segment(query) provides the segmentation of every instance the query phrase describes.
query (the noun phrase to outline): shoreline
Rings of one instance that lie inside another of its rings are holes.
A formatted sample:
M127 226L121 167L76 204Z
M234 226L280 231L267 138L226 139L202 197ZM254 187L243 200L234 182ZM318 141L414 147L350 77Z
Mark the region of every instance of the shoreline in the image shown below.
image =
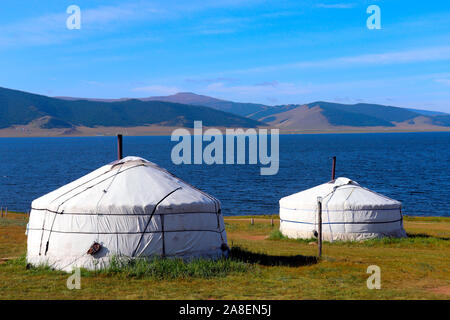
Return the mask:
M170 136L174 130L182 128L187 130L193 135L193 128L179 127L158 127L154 128L148 127L134 127L130 128L122 127L112 127L108 128L89 128L80 130L76 129L70 133L66 133L64 129L54 129L50 130L42 129L17 132L20 130L10 128L0 129L0 138L38 138L91 137L113 137L120 133L125 136L143 137L146 136ZM258 129L278 129L280 135L300 135L323 134L352 134L385 133L441 133L450 132L450 128L443 127L430 129L408 129L404 128L392 129L379 129L357 128L353 129L347 128L340 130L289 130L277 128L263 127L255 128L241 128L245 130L250 129L260 130ZM226 127L218 127L218 129L225 133ZM204 127L206 130L210 127ZM236 128L227 128L229 129L238 129Z

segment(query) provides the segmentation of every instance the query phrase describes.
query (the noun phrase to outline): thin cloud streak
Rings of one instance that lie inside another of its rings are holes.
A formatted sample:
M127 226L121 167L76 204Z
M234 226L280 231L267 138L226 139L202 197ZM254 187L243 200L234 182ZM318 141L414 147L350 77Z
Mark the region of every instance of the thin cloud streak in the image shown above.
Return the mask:
M355 6L355 4L351 3L344 3L330 4L326 4L321 3L316 5L316 7L320 8L335 9L345 9L354 8Z
M131 89L131 91L136 92L142 92L153 95L171 95L183 91L179 89L179 88L171 86L157 85L148 85L150 86L139 87Z
M435 82L442 83L440 84L449 85L450 87L450 78L446 79L445 78L443 79L435 79Z
M81 30L68 30L66 26L66 21L69 16L66 12L42 15L37 17L20 21L6 25L0 26L0 47L23 46L31 46L56 44L79 37L81 33L85 34L86 32L94 30L111 30L114 26L117 28L119 24L131 21L135 22L140 20L161 17L165 11L156 8L148 4L139 3L125 4L114 6L100 6L95 8L87 9L81 8Z
M269 72L295 68L299 69L316 68L352 67L378 65L413 63L446 60L450 60L450 46L443 46L441 47L437 47L416 49L394 52L358 55L359 56L342 57L313 61L306 61L287 64L267 66L236 70L232 70L225 73L246 73Z
M58 44L76 38L81 32L96 31L100 30L109 32L118 28L122 27L124 23L133 23L145 21L174 19L183 17L186 12L199 12L214 8L250 5L262 0L245 1L241 0L212 1L204 0L202 1L194 1L183 3L151 2L137 1L116 5L103 5L92 8L87 8L81 7L81 29L77 32L67 30L66 25L66 19L70 16L64 10L60 13L47 14L19 21L5 25L0 25L0 48L16 46L32 46ZM203 32L213 34L233 31L222 29L210 29Z

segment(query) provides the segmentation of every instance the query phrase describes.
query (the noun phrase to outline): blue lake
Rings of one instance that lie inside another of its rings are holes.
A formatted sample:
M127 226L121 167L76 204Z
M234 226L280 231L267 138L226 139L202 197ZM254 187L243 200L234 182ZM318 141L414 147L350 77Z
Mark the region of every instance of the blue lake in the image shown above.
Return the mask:
M124 137L124 155L136 155L156 163L188 182L220 199L226 215L273 214L278 212L278 200L282 197L328 181L331 175L331 156L337 156L336 177L344 176L356 181L364 186L402 202L404 214L427 216L450 216L450 133L375 133L371 134L335 134L281 135L279 173L272 176L260 176L260 165L174 165L171 160L171 151L176 142L170 141L170 136L146 137ZM92 171L97 168L116 159L116 137L86 137L82 138L0 138L0 206L7 207L11 210L28 211L32 200Z

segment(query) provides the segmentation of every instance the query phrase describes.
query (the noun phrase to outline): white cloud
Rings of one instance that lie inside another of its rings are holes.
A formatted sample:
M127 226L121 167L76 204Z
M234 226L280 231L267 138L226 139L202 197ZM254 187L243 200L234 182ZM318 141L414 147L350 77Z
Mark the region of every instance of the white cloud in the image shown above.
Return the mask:
M339 9L346 9L355 7L355 4L351 3L345 3L327 4L320 3L316 5L316 7L321 8Z
M180 88L170 86L158 85L151 85L147 86L134 88L130 91L137 92L143 92L152 95L169 95L177 93L183 91L179 89Z
M208 84L218 82L235 82L239 79L235 78L227 77L205 78L201 78L195 77L189 78L190 77L184 79L184 81L188 83L201 84Z
M439 47L423 48L400 51L370 54L366 54L354 56L342 57L311 61L302 61L293 63L278 65L264 66L230 71L226 73L244 73L267 72L283 70L295 68L297 69L318 68L349 67L379 65L413 63L444 60L450 60L450 46L441 46Z
M151 3L141 0L138 0L126 3L122 3L118 5L104 5L91 8L81 7L81 30L67 30L66 25L66 19L70 16L63 10L59 13L52 13L18 21L5 25L0 25L0 48L4 47L19 46L33 46L54 44L58 44L68 40L72 40L81 34L85 37L87 32L93 30L111 31L121 27L126 23L135 23L140 21L163 20L184 17L187 12L198 12L213 8L241 6L246 5L250 5L255 2L260 2L261 0L246 1L242 0L226 0L222 1L204 0L197 0L175 3L164 1L152 1ZM233 32L233 30L222 28L210 28L202 31L207 34L214 34L228 32Z
M155 8L153 5L137 2L112 6L101 6L94 8L87 8L81 7L81 30L68 30L66 26L66 21L69 16L65 11L61 10L61 13L56 13L48 14L15 22L7 25L0 25L0 47L46 45L59 43L76 38L81 34L86 35L86 31L102 29L105 30L111 30L128 21L138 21L144 19L150 19L162 16L163 10Z
M86 28L97 29L111 29L125 22L134 22L144 20L153 20L166 18L170 16L170 12L163 7L159 7L152 3L135 2L133 3L127 3L115 6L101 6L89 9L82 9L82 20L83 24Z
M441 78L439 79L435 79L435 83L436 82L446 85L450 85L450 78Z
M228 86L222 82L218 82L210 84L203 90L205 94L218 94L216 93L224 94L251 95L294 95L308 93L310 92L309 86L297 84L284 82L285 83L279 83L277 81L257 84L253 85L234 85Z

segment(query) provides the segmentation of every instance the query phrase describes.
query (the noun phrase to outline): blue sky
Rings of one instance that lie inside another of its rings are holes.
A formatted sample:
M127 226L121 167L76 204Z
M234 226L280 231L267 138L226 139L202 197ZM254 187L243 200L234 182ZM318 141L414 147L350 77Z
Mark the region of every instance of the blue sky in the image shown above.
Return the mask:
M17 0L2 3L0 10L0 86L54 96L98 97L106 98L143 97L189 91L230 100L268 104L303 103L322 100L346 103L369 102L450 112L450 1L309 0L283 1L234 0L210 1L75 0L67 1ZM367 6L377 4L381 10L381 30L369 30L366 26ZM74 4L81 8L81 30L68 30L66 26L67 7Z

